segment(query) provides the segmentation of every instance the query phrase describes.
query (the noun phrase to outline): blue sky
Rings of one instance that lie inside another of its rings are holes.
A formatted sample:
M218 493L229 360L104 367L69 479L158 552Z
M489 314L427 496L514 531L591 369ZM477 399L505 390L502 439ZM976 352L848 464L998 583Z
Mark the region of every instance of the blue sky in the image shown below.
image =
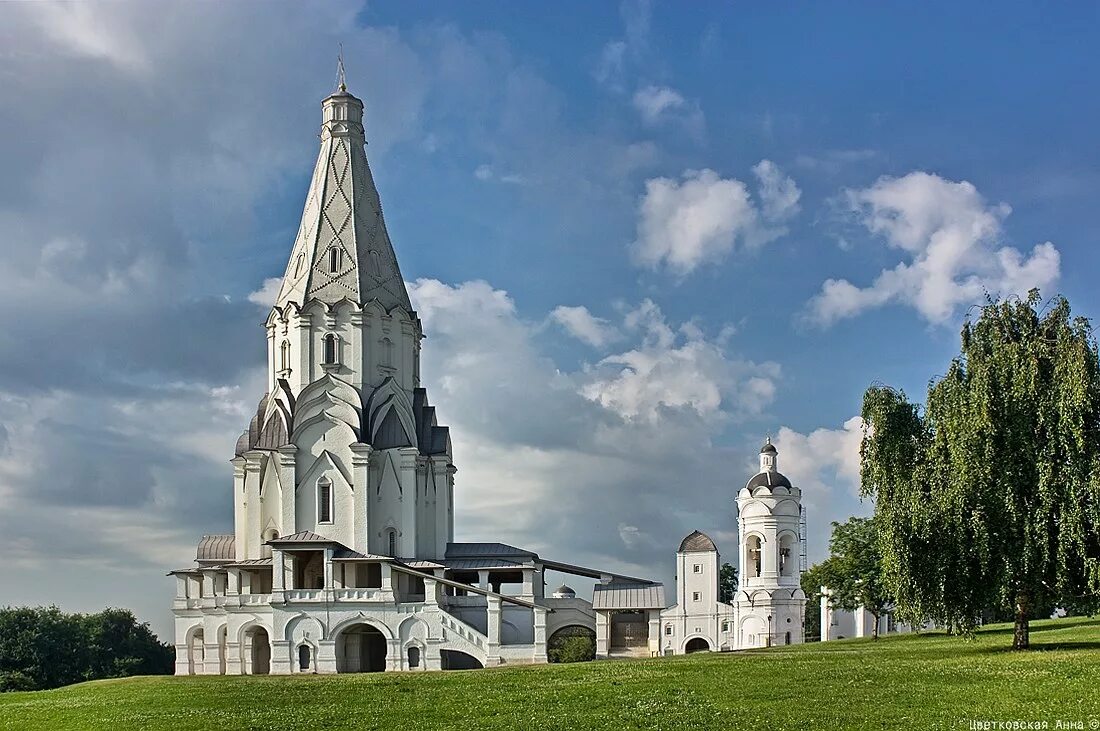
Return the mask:
M231 529L229 456L262 387L264 283L284 270L316 153L319 101L334 87L336 46L343 43L350 90L365 100L368 151L403 272L427 330L424 371L433 401L455 435L459 538L507 540L568 561L594 563L671 580L672 552L684 533L706 529L732 561L735 489L751 474L759 442L774 434L783 470L807 491L812 560L824 555L829 522L869 508L854 497L861 395L872 381L897 385L918 397L956 351L959 324L984 291L1019 295L1034 285L1065 294L1082 315L1100 313L1095 287L1099 160L1096 38L1100 11L1092 4L851 4L651 3L371 3L0 5L0 160L0 294L9 322L0 342L0 526L14 550L0 573L10 602L54 602L76 610L126 603L164 631L171 587L163 571L189 562L198 535Z

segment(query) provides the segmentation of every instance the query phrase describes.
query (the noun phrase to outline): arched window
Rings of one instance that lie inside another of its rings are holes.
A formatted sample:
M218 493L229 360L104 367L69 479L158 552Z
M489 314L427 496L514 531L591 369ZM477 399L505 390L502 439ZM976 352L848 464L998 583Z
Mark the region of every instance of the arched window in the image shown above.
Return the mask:
M392 529L387 531L388 555L392 557L396 555L396 531Z
M280 370L285 371L289 369L290 365L290 354L289 356L290 346L289 341L284 340L281 344L280 349Z
M779 546L779 571L780 575L786 577L793 576L794 572L795 562L793 559L793 537L789 535L785 535L780 539Z
M301 275L304 265L304 255L300 253L296 260L293 277L297 277Z
M380 342L381 349L380 358L381 365L384 367L393 367L393 342L387 337L383 337Z
M338 340L335 334L329 333L324 336L323 341L323 363L327 365L338 364Z
M341 254L340 249L334 246L328 250L328 259L329 271L336 274L339 270Z
M299 671L305 672L310 669L311 656L310 647L304 644L299 647L298 655L299 657Z
M412 646L408 648L407 656L408 654L408 665L409 669L414 669L419 667L420 663L420 647Z
M318 495L318 523L332 523L333 517L332 482L326 477L321 477L318 481L317 485Z
M762 543L759 536L749 536L747 543L747 556L749 569L748 576L760 577L762 569Z

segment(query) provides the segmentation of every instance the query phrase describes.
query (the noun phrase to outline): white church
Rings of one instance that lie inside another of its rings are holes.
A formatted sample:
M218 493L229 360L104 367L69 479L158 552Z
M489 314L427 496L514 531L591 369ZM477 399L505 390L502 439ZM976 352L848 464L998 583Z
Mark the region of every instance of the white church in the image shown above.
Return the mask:
M678 547L676 603L668 607L661 583L549 559L511 545L454 541L455 471L448 428L439 424L420 381L421 323L411 305L387 230L365 151L362 102L341 85L322 104L321 147L282 285L266 325L268 360L267 391L236 447L233 468L234 533L202 537L193 567L173 571L177 589L173 604L177 674L280 674L455 669L547 662L556 639L582 633L594 638L597 658L727 650L802 642L805 598L799 587L801 493L777 468L777 452L769 441L760 452L760 470L737 494L740 584L732 605L718 601L719 552L710 537L694 531ZM591 602L564 585L547 595L544 576L549 571L595 580Z

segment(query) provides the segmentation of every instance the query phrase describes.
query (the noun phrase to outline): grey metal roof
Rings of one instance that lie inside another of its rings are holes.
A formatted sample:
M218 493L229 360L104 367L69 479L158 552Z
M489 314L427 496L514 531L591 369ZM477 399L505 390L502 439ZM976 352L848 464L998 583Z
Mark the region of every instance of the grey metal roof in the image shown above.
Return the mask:
M750 479L746 486L750 488L762 486L771 487L780 486L790 488L792 485L789 479L780 473L775 471L764 471L757 474Z
M444 564L430 560L414 559L396 559L401 563L411 568L418 569L432 569L447 568Z
M233 567L231 568L254 568L271 567L273 564L273 559L269 557L265 558L247 559L225 564L219 568Z
M498 542L472 542L468 543L447 543L446 559L473 558L502 558L510 560L521 560L539 557L533 552Z
M601 570L545 559L539 559L540 563L546 568L568 574L598 579L608 576L626 583L649 584L656 583L644 578L634 577L624 575L609 571Z
M495 569L522 569L525 565L529 567L531 565L503 559L487 558L482 559L447 559L443 562L447 568L456 570Z
M770 437L768 437L764 446L761 448L760 453L763 454L767 453L770 454L777 454L777 450L771 442Z
M346 548L335 550L333 556L334 560L354 561L355 560L392 561L392 557L380 555L369 554L365 554Z
M321 543L343 545L338 542L310 531L302 531L297 533L269 540L267 543L273 545L277 545L295 543Z
M640 584L612 583L610 584L597 584L593 590L592 609L665 609L665 604L663 584Z
M706 534L696 530L684 538L680 545L678 552L718 552L714 542Z
M235 536L230 534L218 534L214 535L204 535L197 546L196 561L221 561L232 560L236 559L235 544Z

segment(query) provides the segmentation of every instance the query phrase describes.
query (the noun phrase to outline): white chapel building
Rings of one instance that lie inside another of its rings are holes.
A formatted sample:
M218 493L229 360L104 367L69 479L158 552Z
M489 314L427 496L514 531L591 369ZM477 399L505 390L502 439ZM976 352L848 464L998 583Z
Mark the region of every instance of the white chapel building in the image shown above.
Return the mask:
M176 674L277 674L449 669L546 662L555 637L584 632L594 636L597 657L675 654L701 649L720 650L801 641L803 604L796 559L801 493L776 470L775 448L768 443L761 455L761 471L737 494L742 580L734 605L717 602L719 556L712 541L699 532L685 538L677 555L677 603L667 608L661 583L543 558L533 552L500 543L455 542L454 529L455 471L448 429L439 423L420 380L422 328L404 285L365 152L362 103L341 85L322 104L321 148L279 294L266 323L268 363L267 391L236 447L233 468L234 533L202 537L193 567L176 570L175 632ZM544 573L548 570L596 580L591 602L564 586L546 596Z

